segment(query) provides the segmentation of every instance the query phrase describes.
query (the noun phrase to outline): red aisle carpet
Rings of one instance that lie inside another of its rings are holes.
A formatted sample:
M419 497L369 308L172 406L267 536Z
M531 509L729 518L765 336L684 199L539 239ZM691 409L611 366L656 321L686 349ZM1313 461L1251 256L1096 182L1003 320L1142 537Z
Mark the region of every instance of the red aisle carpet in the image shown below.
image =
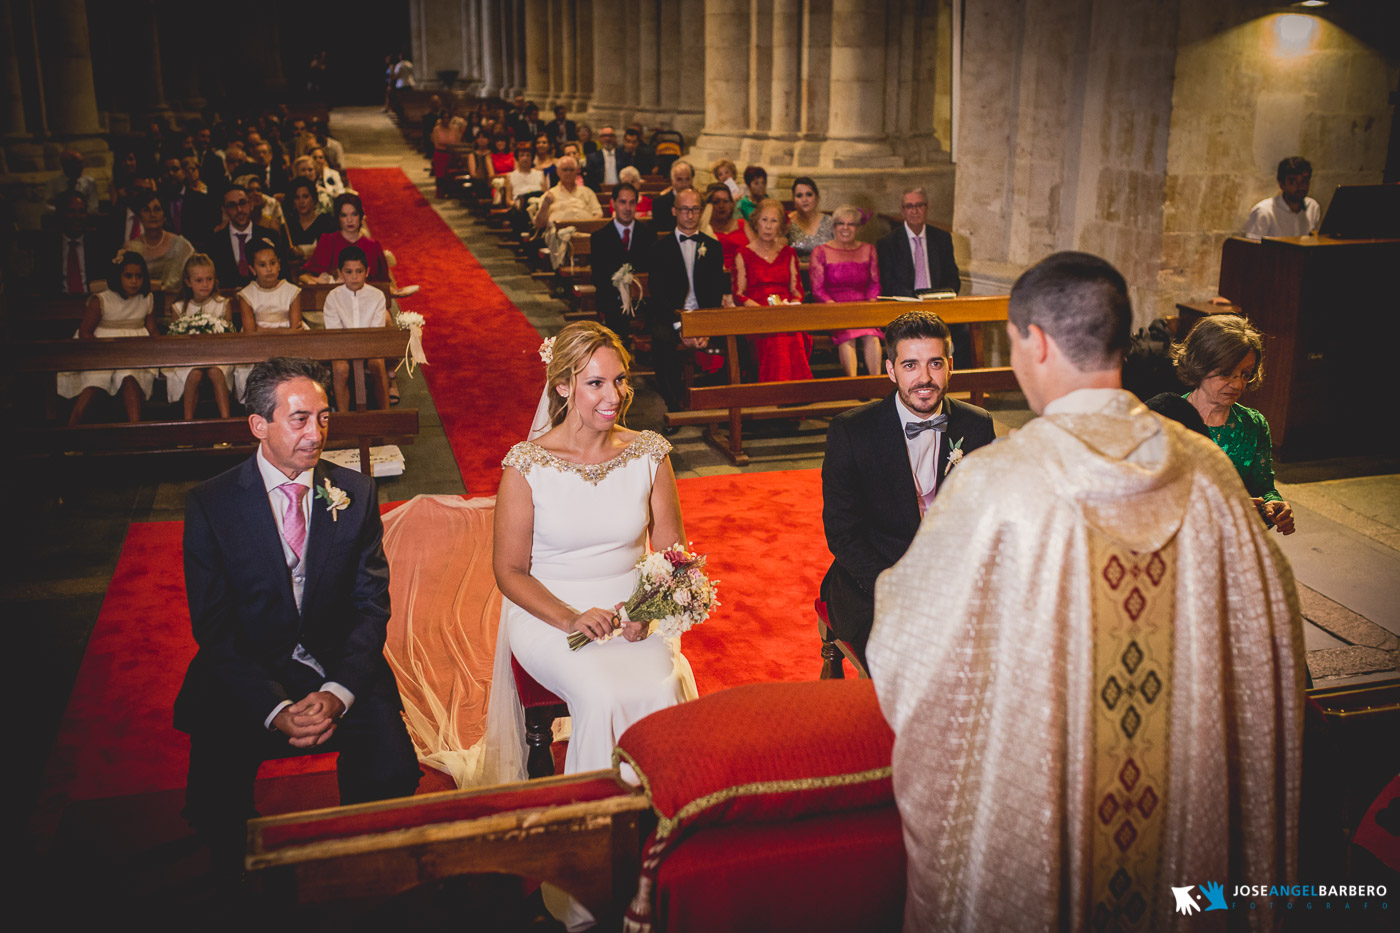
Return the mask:
M170 791L184 787L188 740L171 726L171 710L187 665L194 653L184 592L181 552L181 522L132 524L78 674L49 764L45 784L48 804ZM815 679L821 667L812 604L829 561L820 522L820 473L812 470L683 479L679 484L688 537L701 552L709 553L712 577L720 581L721 608L713 619L684 636L701 694L744 683ZM333 756L321 755L267 762L262 778L312 773L333 768Z
M424 348L430 364L422 368L469 495L494 495L500 476L500 462L512 445L527 435L543 382L543 366L537 355L540 339L535 330L494 283L487 272L399 169L352 169L351 180L364 203L367 221L375 238L396 257L395 278L400 285L419 284L420 291L400 304L425 316Z

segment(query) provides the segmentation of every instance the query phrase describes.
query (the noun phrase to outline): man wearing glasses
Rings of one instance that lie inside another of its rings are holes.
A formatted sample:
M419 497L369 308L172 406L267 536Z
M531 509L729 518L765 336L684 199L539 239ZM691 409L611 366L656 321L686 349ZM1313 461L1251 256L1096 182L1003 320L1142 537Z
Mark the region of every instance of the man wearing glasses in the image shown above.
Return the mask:
M227 224L214 232L210 239L210 256L214 260L219 284L223 287L242 287L253 279L249 249L261 239L277 245L280 241L279 234L270 228L252 222L252 202L246 189L239 185L232 185L222 195L222 206Z
M924 187L915 187L903 193L901 200L901 213L905 221L877 243L877 250L882 296L917 297L927 292L948 291L958 295L961 288L960 273L954 257L951 237L947 232L927 224L928 198ZM952 329L956 358L971 360L971 343L968 325L954 325Z

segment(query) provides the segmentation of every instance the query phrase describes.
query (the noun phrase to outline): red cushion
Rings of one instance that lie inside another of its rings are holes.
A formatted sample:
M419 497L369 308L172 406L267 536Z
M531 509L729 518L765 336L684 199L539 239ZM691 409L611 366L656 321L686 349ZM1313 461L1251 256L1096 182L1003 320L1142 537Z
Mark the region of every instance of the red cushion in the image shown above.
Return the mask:
M512 655L511 661L512 668L521 702L523 707L527 708L549 705L561 705L564 701L538 683L534 678L530 676Z
M325 840L478 818L516 810L557 806L603 799L627 794L629 790L610 775L588 779L540 785L533 782L513 785L498 791L445 796L435 801L409 797L398 807L341 815L332 810L328 816L322 811L311 815L304 821L274 824L262 830L262 850L266 852Z
M763 826L735 824L698 830L674 849L657 871L656 928L671 933L726 931L730 933L821 930L898 931L901 926L906 883L905 854L898 811L890 806Z
M889 804L893 799L890 776L893 735L880 712L872 683L864 680L830 680L795 683L763 683L735 687L646 716L621 735L613 759L629 762L636 769L660 818L657 839L663 839L681 827L726 822L761 822Z

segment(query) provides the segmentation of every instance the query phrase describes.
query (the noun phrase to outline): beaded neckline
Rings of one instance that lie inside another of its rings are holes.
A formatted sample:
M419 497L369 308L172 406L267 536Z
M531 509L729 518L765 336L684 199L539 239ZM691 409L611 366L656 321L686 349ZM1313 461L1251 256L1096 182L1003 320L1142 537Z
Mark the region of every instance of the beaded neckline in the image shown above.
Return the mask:
M517 443L502 461L502 465L516 468L523 476L528 475L530 468L535 465L548 466L565 473L573 473L592 485L597 485L610 473L642 457L649 456L658 463L671 451L672 445L653 431L643 431L612 459L594 464L580 464L562 458L529 441Z

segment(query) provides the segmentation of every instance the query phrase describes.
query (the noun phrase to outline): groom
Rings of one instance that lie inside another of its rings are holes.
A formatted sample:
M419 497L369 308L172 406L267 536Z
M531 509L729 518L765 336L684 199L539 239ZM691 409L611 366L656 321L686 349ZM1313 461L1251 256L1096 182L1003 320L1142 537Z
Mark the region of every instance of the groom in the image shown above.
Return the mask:
M835 558L820 587L832 628L862 659L873 621L874 585L879 574L899 560L912 542L923 514L960 457L995 440L991 416L981 408L945 397L952 360L952 340L948 326L935 314L918 309L899 316L885 328L886 373L897 388L887 397L840 414L830 424L822 469L824 526L829 549Z
M187 498L183 548L186 585L193 635L199 646L175 704L175 726L191 736L185 815L212 849L218 868L241 866L245 820L253 815L253 779L262 761L308 750L337 752L341 804L414 794L420 776L415 753L402 721L396 681L382 654L389 615L389 572L382 546L382 527L373 480L320 460L329 414L323 366L311 360L275 358L255 366L246 385L250 429L260 443L254 457L193 489Z

